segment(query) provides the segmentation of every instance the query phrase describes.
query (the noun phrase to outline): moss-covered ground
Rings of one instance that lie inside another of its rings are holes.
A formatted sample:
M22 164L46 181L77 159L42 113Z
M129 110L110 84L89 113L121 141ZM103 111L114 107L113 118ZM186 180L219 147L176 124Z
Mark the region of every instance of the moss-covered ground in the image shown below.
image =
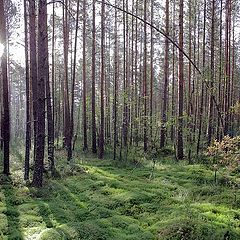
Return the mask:
M26 186L13 174L11 179L5 179L2 175L0 187L0 239L29 239L52 240L71 239L94 240L114 240L187 239L240 239L240 191L236 184L229 184L230 180L227 180L223 177L219 176L217 185L214 181L214 173L203 165L188 165L184 163L164 162L158 161L153 173L151 163L142 165L122 167L118 165L112 160L101 160L90 158L78 159L72 170L68 167L58 167L62 178L52 179L47 179L43 188L38 190Z

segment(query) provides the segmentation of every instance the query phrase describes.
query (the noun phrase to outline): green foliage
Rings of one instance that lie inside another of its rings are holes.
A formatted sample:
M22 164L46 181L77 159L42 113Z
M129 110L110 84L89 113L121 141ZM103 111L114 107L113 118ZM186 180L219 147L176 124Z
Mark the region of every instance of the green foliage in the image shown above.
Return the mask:
M236 102L235 104L231 109L231 110L236 116L240 116L240 102Z
M218 142L219 141L214 141L214 143L209 147L208 148L207 154L210 158L213 164L217 166L223 166L227 168L228 170L233 171L240 170L239 168L240 164L240 136L234 137L232 138L228 136L225 136L222 141Z
M228 236L228 239L238 239L238 234L235 233L237 232L230 232L223 228L221 230L221 225L215 225L211 223L206 223L192 219L182 219L176 221L171 224L164 227L158 232L158 238L156 239L167 240L173 239L190 240L195 240L216 239L224 239L224 236Z

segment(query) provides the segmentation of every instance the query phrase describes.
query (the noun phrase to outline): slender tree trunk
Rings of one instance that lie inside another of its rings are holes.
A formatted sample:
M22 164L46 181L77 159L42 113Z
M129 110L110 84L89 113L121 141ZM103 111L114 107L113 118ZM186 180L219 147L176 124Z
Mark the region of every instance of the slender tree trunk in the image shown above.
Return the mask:
M214 79L214 58L214 46L215 28L215 23L214 25L215 17L215 0L213 0L212 3L212 11L211 33L211 71L210 90L210 94L209 107L208 126L208 144L210 145L213 135L213 103Z
M184 98L183 100L184 88L184 75L183 56L183 52L181 51L179 51L179 69L178 92L178 121L177 140L177 158L180 160L184 158L183 147L183 104ZM179 7L180 7L179 16L179 45L180 49L183 49L183 13L184 5L183 0L180 0Z
M47 70L46 83L45 81L46 86L47 114L47 119L48 139L48 156L49 168L51 172L51 173L53 176L55 171L54 154L54 111L53 113L54 96L54 51L52 51L52 77L52 95L51 92L50 87L49 70L48 51L48 41L46 46L47 48ZM53 37L52 41L53 45L52 47L54 48L54 35L51 37ZM53 15L54 13L54 8L53 10ZM53 18L54 20L54 15Z
M128 145L128 141L129 121L129 70L128 72L129 67L129 63L128 61L129 57L128 40L128 15L124 12L126 11L127 13L128 9L128 0L123 0L123 11L124 9L123 16L123 66L123 90L124 94L123 98L123 116L122 133L124 152L124 159L125 161L127 157Z
M26 81L26 127L25 146L25 156L24 175L24 180L29 180L29 167L30 151L31 139L31 135L30 108L30 86L29 67L29 60L28 41L28 20L27 15L28 17L27 4L27 0L24 0L24 17L25 37L25 65L26 73L25 71L26 77L25 75Z
M77 45L78 27L79 14L79 10L80 0L78 0L77 3L77 12L76 21L75 38L74 49L73 66L72 81L71 98L71 110L70 115L71 113L70 120L71 118L70 133L70 137L69 135L70 141L70 146L68 150L68 159L69 163L72 159L73 143L72 144L74 133L74 94L76 75L76 63Z
M134 66L135 64L134 70L135 68L134 88L134 99L135 103L134 110L134 141L136 145L138 144L138 140L139 136L138 135L138 35L138 20L136 17L135 22L135 61ZM136 7L136 15L138 15L138 0L136 0L135 9Z
M163 148L165 145L166 139L166 135L167 127L166 129L167 115L168 96L169 74L169 42L167 38L165 38L165 55L164 74L164 89L163 100L162 119L161 131L160 144L160 148ZM165 30L166 34L169 35L169 0L166 0L166 5L165 9L166 13L165 24L166 29Z
M47 21L47 0L39 0L38 11L39 12L38 17L38 90L37 99L38 97L37 120L37 126L36 155L34 171L33 178L33 186L38 187L42 187L43 179L44 158L45 138L45 93L46 83L49 82L49 76L48 53L48 44Z
M130 132L129 143L131 147L133 145L133 141L134 119L134 36L135 32L134 23L135 20L132 16L131 21L131 50L129 54L129 55L131 59L131 70L129 70L131 74L131 78L130 87L129 92L130 90L130 112L129 110L130 117L129 115L130 123ZM132 8L131 12L134 13L135 5L135 4L134 0L132 2Z
M64 4L63 13L63 36L64 60L64 109L64 135L63 146L67 148L68 155L71 155L71 138L70 140L71 125L69 100L69 89L68 84L69 80L68 73L68 61L69 53L68 55L69 43L69 31L68 12L67 10L68 6L68 0L64 0L65 6Z
M174 143L175 146L175 126L174 122L175 118L175 64L175 46L173 46L172 49L172 88L171 90L172 94L171 103L172 101L171 111L171 115L173 123L172 122L171 129L171 139ZM174 0L173 5L173 23L172 27L173 31L173 40L175 40L176 34L176 29L175 31L176 26L175 22L176 16L176 7L175 0Z
M34 134L34 158L35 160L36 152L36 143L37 123L37 59L36 40L36 13L35 0L29 0L29 29L30 49L30 74L32 93L32 103L33 113L34 131L33 136Z
M102 159L104 154L104 91L105 73L105 0L102 1L101 16L101 91L101 96L100 103L101 101L100 112L100 127L99 146L99 158Z
M48 156L49 168L51 172L52 176L53 175L55 171L54 154L54 130L53 113L53 109L51 99L51 94L49 76L49 71L48 52L48 48L47 51L47 67L46 72L47 70L46 76L46 80L45 85L46 89L47 115L47 120L48 138ZM48 45L45 46L48 47ZM54 90L53 88L52 91Z
M83 151L85 151L88 149L87 136L87 122L86 97L86 0L83 0L83 74L82 72L83 76L83 141L84 139L83 147Z
M146 152L148 148L148 144L147 127L148 123L147 114L147 77L147 25L148 24L144 23L144 60L143 85L143 89L144 107L144 144L144 151ZM147 21L147 0L144 0L144 20Z
M118 25L117 18L117 11L115 8L115 14L114 33L115 40L114 59L115 72L114 79L114 108L113 106L114 114L114 160L116 160L117 150L117 132L118 134L117 127L118 109L118 105L117 107L118 101L118 82L119 78L118 67L118 31L117 33L118 29L117 23ZM115 5L117 5L117 0L115 0Z
M204 99L204 87L205 85L203 80L202 79L201 88L200 106L199 113L199 129L197 143L197 155L199 155L200 147L202 132L203 115ZM203 57L202 62L203 70L205 73L206 55L206 43L206 16L207 8L206 10L207 5L206 0L204 0L204 11L203 28Z
M227 135L228 133L229 127L228 129L229 121L229 112L228 103L229 95L230 77L229 52L230 52L229 31L230 33L229 28L230 8L230 0L226 0L225 11L226 11L225 16L225 88L224 93L225 91L224 102L224 111L225 115L224 122L224 135Z
M53 21L52 26L53 30L52 28L52 119L54 126L55 124L55 3L53 3L52 14ZM55 138L55 130L53 127L53 143L54 145ZM52 150L56 149L55 148L53 144L54 149Z
M235 18L234 16L232 23L233 24L232 29L232 62L231 80L230 101L230 106L231 108L234 104L234 95L235 77L235 44ZM231 136L234 136L234 115L232 111L230 113L230 124Z
M96 60L96 22L95 24L96 18L96 11L95 7L96 3L96 0L93 0L93 17L92 40L92 151L93 153L97 153L96 140L96 104L95 97L96 99L95 88L95 84L96 72L95 68Z
M3 108L2 128L3 144L3 172L6 176L10 174L9 159L9 151L10 133L10 129L9 98L9 90L8 92L9 87L8 80L7 61L6 40L6 22L4 6L4 1L0 0L0 42L2 43L4 47L4 51L0 60L1 61L2 83Z
M222 46L223 48L222 39L222 25L223 19L222 15L223 11L223 2L224 1L220 0L220 24L219 28L220 36L219 53L219 76L218 93L218 100L219 108L221 111L223 106L222 97ZM220 140L222 139L222 135L221 122L220 116L218 116L217 125L217 139Z
M193 130L192 124L193 124L192 114L193 110L193 99L194 87L194 83L195 73L192 78L192 67L191 63L189 63L188 70L188 95L187 114L188 118L187 123L188 128L187 132L188 152L188 160L190 165L192 163L191 156L192 132ZM192 8L192 3L193 2L189 1L189 27L189 36L188 40L189 40L188 44L189 50L189 58L192 59L192 15L194 15L195 20L196 18L196 13L195 8L193 13ZM195 46L196 30L196 26L194 26L193 29L193 33L194 43L193 41L194 48L193 52L194 58L194 63L195 61ZM194 21L194 25L195 23L197 21ZM193 71L194 74L195 72L196 71Z
M149 114L150 120L150 131L149 135L152 142L153 139L153 91L154 73L154 40L153 38L154 34L154 30L155 29L151 28L151 43L150 58L151 56L150 63L150 110ZM151 23L153 26L154 12L154 0L151 0Z

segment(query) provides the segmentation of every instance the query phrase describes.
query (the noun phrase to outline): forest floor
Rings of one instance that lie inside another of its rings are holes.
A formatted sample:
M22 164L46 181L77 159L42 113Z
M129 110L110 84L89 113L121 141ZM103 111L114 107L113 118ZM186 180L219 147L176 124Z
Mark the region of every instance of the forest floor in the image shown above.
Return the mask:
M185 163L176 163L172 160L158 161L153 171L152 163L134 166L117 166L113 160L100 160L86 157L82 158L77 157L72 171L69 166L65 167L63 163L59 164L59 171L63 177L56 179L47 179L43 188L38 190L26 186L21 182L20 175L21 170L15 170L9 180L1 176L0 189L0 239L24 239L31 240L35 239L46 240L76 239L89 240L110 240L191 239L222 239L240 239L240 189L231 187L226 184L226 177L218 175L218 184L214 183L214 173L205 166L201 165L189 165ZM234 181L240 181L235 176ZM61 153L58 153L60 159Z

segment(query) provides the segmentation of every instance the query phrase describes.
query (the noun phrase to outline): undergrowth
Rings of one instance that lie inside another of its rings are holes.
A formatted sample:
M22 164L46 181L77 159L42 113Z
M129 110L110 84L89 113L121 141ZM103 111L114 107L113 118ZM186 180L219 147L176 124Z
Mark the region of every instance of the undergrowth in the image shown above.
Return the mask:
M0 194L0 239L24 239L57 240L65 239L104 240L121 240L130 239L134 240L167 239L240 239L240 189L228 185L219 175L219 182L215 184L213 171L202 165L188 165L184 163L176 163L172 160L167 158L156 160L153 171L153 161L149 159L141 160L141 164L123 165L117 161L96 159L92 156L80 154L80 150L76 152L74 164L66 165L63 152L57 151L56 160L59 175L54 179L48 178L43 188L38 190L24 185L17 174L13 174L11 179L1 177ZM234 179L239 180L236 175Z

